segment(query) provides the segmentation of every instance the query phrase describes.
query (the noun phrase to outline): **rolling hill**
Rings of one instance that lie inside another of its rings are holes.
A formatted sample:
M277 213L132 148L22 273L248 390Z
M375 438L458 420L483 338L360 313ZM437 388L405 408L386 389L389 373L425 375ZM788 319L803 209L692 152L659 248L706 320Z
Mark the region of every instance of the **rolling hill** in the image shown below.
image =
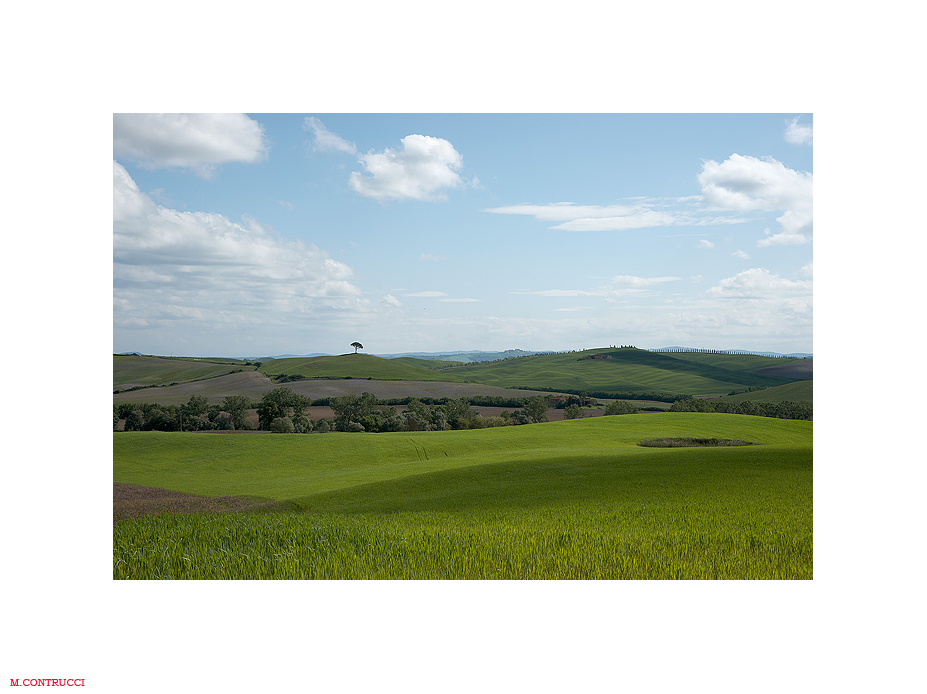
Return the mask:
M442 371L439 375L432 363L412 358L386 359L361 353L336 356L280 359L262 363L260 371L272 379L281 380L284 376L307 378L324 378L333 379L342 378L383 380L440 381L459 382L463 380L455 375Z
M733 391L763 387L759 390L731 397L757 401L810 400L812 392L813 361L754 355L686 352L680 353L661 353L633 348L606 348L575 352L538 354L483 363L469 363L402 357L389 359L360 353L331 356L282 358L264 362L259 366L238 360L214 360L114 354L114 389L116 402L160 402L171 405L186 401L192 394L206 395L212 402L231 394L244 394L256 401L273 386L284 384L305 395L315 398L370 392L382 397L460 397L464 395L489 394L490 389L515 389L533 391L587 393L603 398L622 393L655 393L709 397L726 396Z

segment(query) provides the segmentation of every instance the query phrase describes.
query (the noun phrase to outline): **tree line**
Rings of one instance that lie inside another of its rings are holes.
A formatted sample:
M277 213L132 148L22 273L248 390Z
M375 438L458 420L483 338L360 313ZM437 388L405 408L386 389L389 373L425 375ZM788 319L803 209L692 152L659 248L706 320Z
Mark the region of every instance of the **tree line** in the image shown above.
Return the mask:
M247 415L252 406L250 398L240 395L231 395L224 398L222 404L209 404L205 396L192 395L185 405L166 405L154 403L144 403L140 404L126 403L114 405L113 418L113 426L116 431L120 418L125 420L124 430L129 431L195 431L249 429L254 427Z
M164 405L152 403L113 405L113 428L117 431L120 419L125 419L125 431L197 431L254 429L247 412L256 408L260 429L277 433L371 432L425 431L473 429L534 423L547 421L548 398L544 396L509 398L497 396L478 396L457 398L400 398L383 401L368 393L321 399L313 404L326 404L332 409L334 417L310 420L307 411L314 401L283 386L267 391L259 403L253 403L245 395L226 396L220 404L209 404L205 396L194 395L183 405ZM579 397L567 401L563 406L566 420L584 416ZM515 406L512 412L504 411L498 416L483 417L470 406ZM606 409L606 414L629 414L638 410L628 403L613 402ZM405 406L404 411L397 411L398 404Z
M677 401L672 404L668 411L673 412L713 412L731 414L740 414L787 419L808 420L813 420L813 403L809 401L786 401L774 403L746 401L737 403L693 398L689 398Z

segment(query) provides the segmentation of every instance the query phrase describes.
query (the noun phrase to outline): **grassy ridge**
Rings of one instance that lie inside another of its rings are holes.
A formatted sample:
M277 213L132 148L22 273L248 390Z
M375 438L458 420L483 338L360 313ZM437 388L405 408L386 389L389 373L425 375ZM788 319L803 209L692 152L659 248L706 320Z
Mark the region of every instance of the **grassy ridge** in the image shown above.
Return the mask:
M411 363L409 359L387 359L358 353L327 357L295 358L277 359L263 363L260 371L271 377L282 374L300 376L307 378L342 378L388 380L442 381L458 382L462 380L455 376L437 372L433 366L422 366ZM421 361L413 358L414 362Z
M114 578L524 579L812 578L813 559L811 423L722 414L674 413L579 420L488 430L407 434L296 436L222 436L145 433L114 435L114 480L210 495L235 494L282 500L295 512L146 517L117 523L114 529ZM751 447L654 449L637 446L641 439L683 435L744 439L765 444Z
M704 355L715 358L710 360L693 360L688 353L675 355L632 349L596 349L572 353L539 355L486 364L443 369L442 375L454 374L469 380L500 386L619 392L624 391L644 391L699 395L723 395L736 388L762 385L773 386L789 383L792 379L776 378L749 373L745 367L754 364L751 368L766 365L767 358L744 355ZM608 359L583 359L596 354L609 355Z

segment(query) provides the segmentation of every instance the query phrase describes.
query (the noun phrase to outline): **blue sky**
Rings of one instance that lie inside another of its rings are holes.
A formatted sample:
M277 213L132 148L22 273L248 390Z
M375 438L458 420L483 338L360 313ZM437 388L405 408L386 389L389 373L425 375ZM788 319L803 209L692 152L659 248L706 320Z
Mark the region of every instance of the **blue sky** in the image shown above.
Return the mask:
M812 114L354 114L114 115L114 350L177 355L249 356L348 352L356 339L370 352L528 349L561 350L631 344L647 348L672 346L812 352L812 169L813 123Z

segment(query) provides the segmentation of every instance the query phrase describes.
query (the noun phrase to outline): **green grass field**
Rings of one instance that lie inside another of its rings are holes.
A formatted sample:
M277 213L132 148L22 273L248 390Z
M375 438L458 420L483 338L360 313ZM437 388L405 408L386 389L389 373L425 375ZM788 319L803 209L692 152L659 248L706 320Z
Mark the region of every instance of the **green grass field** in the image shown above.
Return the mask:
M114 434L114 481L211 496L226 495L260 497L287 511L212 515L158 516L121 521L114 526L114 577L119 578L441 578L445 579L598 578L812 578L812 423L720 414L669 413L610 417L485 430L387 434L265 435L245 436L135 432ZM683 436L737 439L763 444L743 447L658 449L638 446L643 439Z
M748 355L668 354L636 349L596 349L579 352L530 356L485 364L446 368L440 372L442 376L455 375L463 379L497 386L619 392L661 392L702 396L726 394L734 389L760 385L773 386L789 383L792 379L776 378L749 373L750 369L769 366L771 362L782 363L786 361ZM582 359L595 354L608 354L611 359Z

